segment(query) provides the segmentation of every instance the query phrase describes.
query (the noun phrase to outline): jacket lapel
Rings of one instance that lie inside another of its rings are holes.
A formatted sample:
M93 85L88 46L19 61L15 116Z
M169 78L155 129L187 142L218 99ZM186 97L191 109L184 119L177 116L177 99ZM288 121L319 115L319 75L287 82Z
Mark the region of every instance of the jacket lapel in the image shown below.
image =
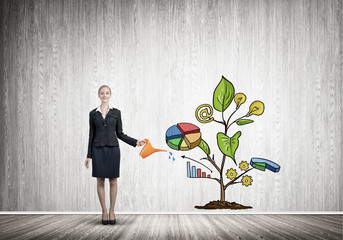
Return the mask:
M105 121L103 117L102 116L101 112L97 111L96 110L95 114L102 122L103 123L105 124ZM106 118L110 115L115 115L115 113L113 109L110 109L105 118Z
M111 108L107 114L106 117L112 115L114 115L114 110Z
M102 123L105 123L104 118L103 120L102 114L98 111L95 112L95 116L96 116L100 119Z

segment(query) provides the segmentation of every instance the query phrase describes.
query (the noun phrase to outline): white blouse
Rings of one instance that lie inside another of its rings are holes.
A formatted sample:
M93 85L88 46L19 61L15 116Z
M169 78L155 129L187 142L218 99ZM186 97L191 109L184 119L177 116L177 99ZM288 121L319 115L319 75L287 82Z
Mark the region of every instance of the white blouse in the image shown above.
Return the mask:
M110 109L114 109L114 107L110 104L108 109L107 110L105 114L101 112L101 110L100 106L95 110L98 111L102 114L102 116L105 120L105 118L109 110Z

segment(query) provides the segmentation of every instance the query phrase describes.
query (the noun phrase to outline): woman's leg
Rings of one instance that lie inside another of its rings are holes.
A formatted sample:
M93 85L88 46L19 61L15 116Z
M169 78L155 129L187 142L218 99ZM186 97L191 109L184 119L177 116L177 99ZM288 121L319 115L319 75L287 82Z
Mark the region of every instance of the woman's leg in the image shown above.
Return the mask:
M105 178L97 178L97 191L100 203L102 208L103 218L105 220L107 220L107 211L105 199L105 187L104 189Z
M114 209L117 193L117 178L109 178L110 186L110 210L109 208L110 216L109 220L113 220L115 219L113 213L114 213Z

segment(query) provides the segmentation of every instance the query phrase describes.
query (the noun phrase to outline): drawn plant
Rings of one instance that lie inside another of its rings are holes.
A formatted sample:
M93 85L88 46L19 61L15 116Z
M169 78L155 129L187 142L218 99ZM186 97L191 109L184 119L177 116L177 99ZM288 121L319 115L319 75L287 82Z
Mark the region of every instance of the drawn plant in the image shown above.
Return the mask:
M200 147L206 155L206 157L201 159L208 160L219 173L219 178L214 177L208 178L217 181L220 185L220 202L225 202L225 192L229 186L240 183L246 187L252 186L253 178L247 174L248 172L255 168L262 171L268 169L274 172L279 172L280 166L269 160L261 158L252 158L250 162L251 167L250 169L247 161L241 161L238 166L243 173L239 174L237 173L237 169L232 168L224 170L226 158L230 158L237 167L237 164L235 154L239 146L240 137L242 136L242 132L238 131L231 136L227 133L232 125L243 126L255 122L249 118L253 115L259 116L263 114L265 107L263 102L258 100L252 102L247 113L233 120L232 119L235 114L240 108L240 106L246 102L247 98L244 93L235 93L235 89L232 83L223 76L221 80L214 90L212 104L215 110L221 113L222 120L214 119L212 106L208 104L203 104L198 107L195 112L196 118L199 122L204 123L215 122L224 126L224 132L217 132L217 145L223 155L219 166L217 165L213 154L211 158L210 146L202 139L198 147ZM211 202L206 206L201 207L197 206L195 208L240 208L252 208L238 204L225 207L218 207L218 203ZM224 113L233 101L236 103L236 108L226 120L224 117ZM229 181L225 183L225 175Z

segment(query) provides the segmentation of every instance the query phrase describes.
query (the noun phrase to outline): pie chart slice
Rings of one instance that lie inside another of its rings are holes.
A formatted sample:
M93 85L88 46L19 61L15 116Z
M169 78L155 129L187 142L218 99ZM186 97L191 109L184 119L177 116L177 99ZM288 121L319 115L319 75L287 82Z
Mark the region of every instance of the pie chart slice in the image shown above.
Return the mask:
M266 164L264 163L253 163L252 166L257 169L263 171L265 171L266 167Z
M183 139L180 146L180 150L186 151L190 149L189 148L185 140Z
M182 133L176 125L171 126L173 127L168 128L167 132L166 133L166 140L172 139L179 138L183 137Z
M277 164L269 160L260 158L251 158L250 165L257 169L264 171L266 169L267 169L273 172L279 172L280 168L281 167Z
M200 144L201 140L201 136L200 129L196 126L192 124L188 123L179 123L176 125L174 125L169 128L166 132L166 142L169 147L175 150L179 150L186 151L191 149L194 148Z
M183 136L187 135L185 134L196 133L200 132L200 131L199 127L195 126L195 125L188 123L178 123L177 126L180 131L181 131Z
M201 140L201 133L199 132L197 133L193 133L185 135L184 139L189 147L191 149L199 145Z
M179 150L180 148L181 142L184 140L181 138L182 137L178 138L171 139L167 141L167 145L171 148L175 150Z

